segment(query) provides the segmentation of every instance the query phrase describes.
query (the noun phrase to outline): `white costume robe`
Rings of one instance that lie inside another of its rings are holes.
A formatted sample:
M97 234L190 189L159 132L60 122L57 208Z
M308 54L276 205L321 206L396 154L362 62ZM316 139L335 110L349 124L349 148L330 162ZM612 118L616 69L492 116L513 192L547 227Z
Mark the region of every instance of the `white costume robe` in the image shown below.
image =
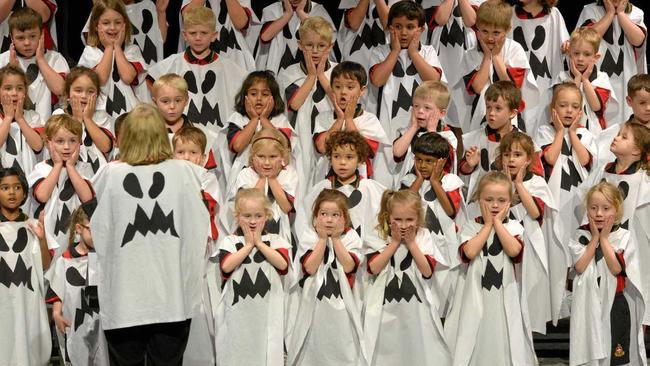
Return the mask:
M126 58L133 66L137 73L132 85L127 85L120 77L115 59L113 58L111 69L108 78L102 88L97 100L96 108L100 110L105 110L108 115L115 119L124 113L131 111L140 101L138 97L144 93L142 88L146 88L144 81L145 77L145 73L147 65L143 58L139 48L134 44L130 44L125 46L123 51ZM84 66L93 69L99 64L105 52L99 47L86 46L78 62L78 66Z
M0 148L0 163L2 167L11 167L16 168L27 176L32 172L35 166L42 156L42 151L34 151L28 144L19 126L15 121L10 124L6 142ZM25 119L30 127L34 129L43 129L44 122L38 113L31 110L25 110L24 115Z
M177 160L166 160L157 164L132 166L122 162L113 162L103 167L93 179L93 186L96 190L97 205L90 222L100 268L98 290L102 328L109 330L151 324L185 321L199 314L205 264L206 244L210 236L208 212L201 198L201 186L204 169L187 161Z
M284 365L283 353L284 311L284 293L282 277L278 270L269 263L260 250L254 247L244 260L228 277L223 288L216 318L216 333L217 365L243 365L280 366ZM244 235L231 235L224 238L220 246L220 260L223 261L226 256L235 253L244 246ZM287 260L290 256L290 244L279 236L274 234L262 234L262 241L282 254Z
M371 277L365 296L364 313L364 339L370 365L423 365L435 363L437 365L452 365L451 355L445 339L439 315L439 308L443 300L439 291L431 283L432 279L423 277L405 244L401 244L381 272ZM426 256L433 272L432 277L437 275L438 270L448 265L438 247L438 241L433 239L427 229L419 228L415 240L422 253ZM376 237L380 240L373 240L365 250L371 261L373 255L379 255L387 246L388 239L383 240Z
M522 298L520 281L515 274L515 259L507 256L493 228L481 252L470 262L458 282L452 311L445 324L445 331L453 356L453 365L511 365L522 366L537 365L537 360L534 352L531 331L527 326L528 320L522 308ZM483 225L472 220L461 229L460 242L464 243L477 235ZM503 223L508 232L516 238L520 238L525 229L517 222L510 221Z
M47 312L44 300L45 294L41 254L39 240L28 227L26 222L5 222L0 225L0 307L2 311L0 315L0 364L11 366L33 365L44 366L48 364L51 353L51 336Z
M362 352L361 305L359 300L352 291L352 286L361 256L362 241L356 231L349 228L341 237L341 241L355 261L354 272L345 273L341 262L337 259L331 239L327 240L324 257L316 273L311 276L304 271L304 264L319 239L315 237L300 242L294 268L302 268L299 283L300 301L292 337L287 341L288 357L288 365L342 365L357 366L363 357Z
M613 92L622 101L627 91L627 83L632 76L641 73L647 73L646 56L647 34L647 29L644 23L644 14L642 10L633 5L631 12L627 15L632 22L642 29L646 36L641 47L634 47L629 43L617 18L613 19L612 23L603 36L600 45L599 52L601 56L598 62L599 69L608 74L613 88ZM594 23L600 20L605 14L605 8L594 3L584 6L577 23L578 27ZM632 112L631 108L626 103L622 103L617 118L607 123L621 123L626 120Z
M582 365L603 366L610 365L611 348L611 324L620 320L610 318L617 285L617 277L612 275L603 256L602 249L598 247L594 256L583 273L577 275L573 282L573 309L571 318L570 337L570 366ZM619 227L613 229L608 238L615 252L624 258L623 268L625 288L622 292L629 307L630 324L629 365L647 365L642 322L645 305L640 289L640 265L637 245L628 230ZM591 237L588 225L579 228L569 242L573 263L577 262L585 252Z

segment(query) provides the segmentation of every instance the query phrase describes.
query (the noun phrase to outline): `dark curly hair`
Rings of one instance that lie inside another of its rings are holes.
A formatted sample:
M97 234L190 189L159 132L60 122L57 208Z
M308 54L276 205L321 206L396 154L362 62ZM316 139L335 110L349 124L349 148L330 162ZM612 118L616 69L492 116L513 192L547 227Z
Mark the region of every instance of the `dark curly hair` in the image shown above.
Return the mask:
M370 148L364 137L359 132L343 131L335 131L330 134L325 144L325 154L329 159L336 148L348 145L356 152L360 163L365 162L370 154Z
M281 96L279 86L272 71L265 70L263 71L255 71L250 73L243 82L241 88L235 96L235 110L243 116L247 116L245 101L245 97L249 90L256 82L261 81L266 83L270 90L275 104L268 118L272 118L284 112L285 106L284 102Z

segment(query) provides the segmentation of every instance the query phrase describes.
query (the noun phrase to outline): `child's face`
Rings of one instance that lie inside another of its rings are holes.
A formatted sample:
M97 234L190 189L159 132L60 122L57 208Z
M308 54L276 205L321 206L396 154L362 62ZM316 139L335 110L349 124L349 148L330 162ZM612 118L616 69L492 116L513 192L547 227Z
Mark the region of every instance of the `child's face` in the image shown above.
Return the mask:
M346 75L342 75L342 76L335 78L332 83L332 87L336 100L337 105L344 111L345 111L347 107L356 108L356 102L360 96L364 94L366 87L362 87L357 80ZM354 102L355 105L348 105L348 102Z
M325 39L315 32L311 31L306 31L302 39L298 41L298 45L300 49L303 53L310 50L312 59L315 66L319 65L321 61L325 62L331 47L332 43L330 40Z
M336 175L340 180L345 181L354 176L360 162L356 150L351 145L342 145L334 148L331 155L331 166Z
M21 76L17 75L5 75L0 86L0 101L4 100L5 98L9 98L13 104L15 108L17 104L20 99L24 99L26 94L26 88L24 80Z
M424 179L429 179L433 173L434 168L435 164L438 160L436 157L429 155L421 153L414 153L414 164L417 171L421 174Z
M416 211L410 205L402 204L394 204L392 211L389 216L389 224L396 224L402 235L406 234L407 229L418 226L418 215Z
M247 91L246 95L253 108L258 115L261 115L268 103L274 104L273 96L271 90L266 82L262 80L257 80L259 81L255 81Z
M480 202L487 205L489 212L493 216L497 215L500 212L506 207L510 205L510 199L511 185L505 182L499 182L485 185L479 197Z
M89 100L91 96L96 95L98 91L96 85L93 83L91 78L86 75L81 75L72 82L70 86L68 101L76 100L78 99L83 109L87 105Z
M90 228L90 223L88 220L84 220L82 224L76 224L75 229L76 233L80 236L82 241L87 247L92 248L94 247L93 240Z
M446 111L442 110L437 106L432 98L423 98L417 97L413 99L413 106L412 113L414 114L419 127L422 128L426 128L429 121L433 118L439 121L441 117L445 115Z
M635 117L638 121L650 127L650 92L643 90L637 90L633 96L627 96L626 100L628 104L632 109Z
M191 141L184 141L179 138L174 146L174 155L175 159L190 161L191 162L198 165L202 165L205 155L201 149L199 145Z
M125 29L126 24L124 19L121 14L114 10L110 9L106 9L100 16L98 20L97 27L97 34L105 33L104 34L109 42L114 42L118 40L121 32Z
M272 144L265 144L256 151L253 158L254 168L258 175L263 176L273 176L272 172L273 173L278 170L278 167L282 165L283 158L281 152Z
M591 65L596 63L600 56L594 48L590 44L585 41L581 40L577 40L570 45L570 57L578 71L583 72Z
M325 201L320 204L316 219L316 222L322 224L326 231L330 232L337 228L344 220L344 216L343 213L336 202Z
M303 1L301 0L289 0L290 3L292 8L295 9L297 9L298 5Z
M582 104L581 95L575 90L564 89L558 92L555 103L553 107L556 111L562 123L565 127L569 127L577 115L581 112Z
M18 176L12 175L14 176L7 176L0 180L0 206L6 210L10 211L14 211L20 208L22 202L26 194L19 180Z
M162 85L154 94L152 99L164 118L167 124L171 124L172 125L181 119L184 109L188 102L188 96L179 90L169 85Z
M511 123L511 119L515 117L517 111L511 109L506 101L500 95L496 101L486 100L486 119L489 126L493 129L498 130Z
M62 161L66 161L70 159L75 150L79 148L80 144L80 138L76 135L64 128L60 128L54 135L51 140L53 144L55 150L61 157Z
M405 16L399 16L393 18L391 23L390 28L397 31L397 35L399 39L400 45L402 49L408 48L410 42L412 38L418 31L422 31L423 27L420 27L417 19L409 19Z
M615 137L610 146L610 150L616 157L623 156L640 156L640 151L637 146L637 144L630 128L623 126L620 130L617 136Z
M506 35L509 30L499 27L492 25L481 24L476 26L478 27L477 37L484 42L487 47L490 51L497 47L505 42Z
M216 40L218 33L213 29L206 25L198 24L185 27L182 33L185 40L189 46L192 51L196 54L200 54L206 51L210 46L210 44Z
M41 34L39 27L35 27L21 31L15 28L11 33L11 39L14 46L18 54L28 58L35 56Z
M519 143L513 143L508 151L504 151L502 154L502 159L504 166L504 173L512 175L510 176L515 177L520 170L526 168L526 166L530 164L531 158L522 147Z
M597 191L592 194L588 203L588 216L595 224L597 229L602 229L605 225L607 219L616 217L616 209L614 205L600 192Z
M263 203L257 199L243 199L240 203L239 208L239 212L235 213L240 227L249 227L253 232L257 228L263 228L267 219L267 218Z

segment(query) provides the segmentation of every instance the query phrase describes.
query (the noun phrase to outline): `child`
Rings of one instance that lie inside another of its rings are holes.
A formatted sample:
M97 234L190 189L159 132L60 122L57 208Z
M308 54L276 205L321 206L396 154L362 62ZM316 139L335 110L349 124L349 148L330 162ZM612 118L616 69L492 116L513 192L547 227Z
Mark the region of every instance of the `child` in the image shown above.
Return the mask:
M55 15L57 7L55 0L39 0L35 1L13 0L4 1L0 13L0 45L0 52L5 52L9 50L12 42L10 28L8 19L12 13L21 9L21 8L28 7L36 11L41 18L41 22L47 26L43 30L45 34L44 44L46 49L50 50L56 47L56 32Z
M427 132L414 139L412 146L412 151L414 163L412 171L405 175L401 182L401 188L417 193L420 197L425 208L424 225L439 243L440 250L449 260L450 270L459 264L456 253L458 245L456 227L456 221L462 222L464 218L461 209L464 213L464 200L462 194L463 181L458 177L444 168L452 161L449 142L436 132ZM440 282L444 302L449 299L449 292L454 290L453 280L446 277L449 272L445 271L441 275ZM447 308L443 302L441 309Z
M513 11L511 6L499 0L488 0L478 8L476 22L478 43L476 47L468 50L463 58L458 80L452 88L453 92L454 109L450 119L450 123L459 122L464 134L481 128L484 122L485 108L485 95L489 86L497 81L511 81L521 92L523 103L517 106L518 112L523 112L524 104L527 112L533 110L539 97L538 89L525 52L520 44L506 37L511 28L512 16ZM535 121L534 116L524 116L524 123L517 121L518 127L523 130L534 129L530 124Z
M106 348L106 341L99 321L98 308L90 301L90 297L96 293L97 288L88 285L89 262L88 253L94 251L92 235L90 231L90 223L81 206L71 214L68 244L65 252L57 260L50 275L48 298L47 302L52 304L52 315L56 328L62 356L67 363L75 365L79 364L104 365L108 363L108 352Z
M0 319L0 335L3 340L0 344L0 365L44 365L48 363L51 353L51 336L47 312L44 299L45 295L45 287L43 279L43 272L49 266L50 258L42 224L29 219L19 208L27 200L28 188L24 175L14 168L5 168L0 170L0 242L0 305L3 310Z
M187 365L215 364L214 335L214 317L213 308L217 303L220 296L221 281L218 280L217 264L214 259L217 254L217 242L219 234L225 232L222 222L218 220L220 205L222 198L218 181L214 173L206 171L201 176L201 187L203 194L203 200L207 207L210 215L209 225L211 233L206 250L204 264L205 269L202 281L202 306L199 315L192 320L188 342L183 362ZM172 146L175 159L190 161L199 166L204 166L207 139L203 131L196 127L190 125L181 128L173 135Z
M516 129L510 121L518 114L518 109L521 102L521 92L512 81L498 81L488 87L485 93L486 112L485 116L487 124L484 128L463 134L463 144L467 149L463 158L460 162L458 170L461 175L469 175L468 195L472 196L476 185L482 175L493 169L491 165L495 158L496 149L500 140L507 134Z
M404 176L412 172L413 166L413 156L411 149L412 145L416 138L429 132L434 132L439 134L447 140L450 146L448 166L447 172L456 171L455 156L455 151L457 151L457 140L454 134L441 120L446 114L450 99L449 89L443 83L434 81L425 81L417 88L413 94L413 104L410 121L408 127L399 130L397 139L394 141L392 149L393 159L397 164L399 174L395 184L400 184Z
M240 65L247 70L253 71L256 67L252 51L257 40L257 27L253 25L258 23L257 17L251 9L251 0L232 1L210 0L183 0L181 7L181 16L187 11L193 8L207 5L214 13L218 23L218 38L210 45L214 51ZM182 37L180 41L181 51L186 47ZM248 42L247 39L254 39L254 42Z
M189 45L183 52L168 57L150 68L148 74L152 82L164 75L170 73L175 73L185 79L188 85L189 103L185 108L185 113L191 122L204 126L217 134L234 110L234 97L246 74L244 69L226 58L221 57L215 52L210 49L210 44L217 36L215 29L216 25L215 15L210 9L203 7L197 7L183 12L183 36Z
M97 103L99 109L103 109L113 118L131 110L139 101L136 95L142 93L134 89L145 87L142 83L144 80L146 64L137 46L131 42L131 27L124 3L119 0L103 0L94 2L89 23L87 44L78 62L78 66L85 66L97 72L101 85L101 97Z
M386 27L389 9L396 0L363 0L359 1L341 1L339 5L339 9L345 9L344 15L338 30L337 37L337 42L341 49L341 59L343 60L356 62L360 64L367 70L371 67L370 60L373 48L387 43L386 36L384 31Z
M627 87L626 103L632 109L633 113L634 121L647 127L650 128L650 75L646 74L639 74L630 78ZM613 140L618 134L622 125L621 123L614 123L597 136L598 158L596 166L608 163L616 159L609 148Z
M392 185L393 177L389 173L386 161L386 151L390 145L388 138L379 121L375 115L365 111L359 101L361 97L365 94L367 82L367 75L365 69L360 64L349 61L344 61L334 67L331 74L332 102L335 110L334 121L328 113L317 115L313 138L317 153L324 154L325 146L331 133L335 131L357 131L367 140L371 158L364 165L360 172L362 176L374 179L387 186ZM326 176L329 166L326 158L322 155L317 162L311 182L317 182Z
M510 205L514 198L511 180L504 172L491 172L482 177L472 198L480 207L480 215L463 226L461 231L459 252L463 261L468 267L463 281L459 281L451 315L446 319L445 330L456 365L532 365L537 363L526 312L522 307L523 300L520 295L521 278L515 274L517 264L521 262L524 246L522 236L525 230L517 220L508 220Z
M554 86L550 108L553 122L541 125L537 131L537 138L536 142L542 149L542 162L550 191L558 208L558 219L555 223L556 228L555 232L559 235L559 243L567 243L571 235L570 224L576 221L573 210L573 199L578 187L588 176L594 164L597 153L597 146L593 135L584 127L580 124L583 108L582 94L580 90L574 83L566 82ZM572 264L568 261L570 254L566 245L555 246L553 241L548 241L549 272L551 283L552 318L555 323L558 318L563 316L559 314L560 301L564 296L565 281L567 270Z
M570 363L577 365L593 364L606 365L641 365L646 363L646 356L644 346L644 332L641 323L643 315L644 301L640 293L641 289L640 260L637 244L629 231L620 225L623 214L623 196L617 187L607 182L601 182L589 189L586 200L588 224L580 226L569 242L573 265L577 274L573 284L573 296L570 335Z
M98 108L97 99L101 89L99 75L87 67L74 67L66 77L64 88L66 103L65 108L54 110L53 115L57 115L65 113L72 117L82 125L82 144L80 150L80 160L91 164L94 174L107 162L106 156L112 152L114 139L113 134L112 119L105 111Z
M646 57L645 53L638 50L644 50L647 42L646 34L647 28L643 22L644 18L643 11L626 0L599 0L584 6L577 22L578 26L589 26L596 30L603 40L600 45L600 54L604 56L599 59L598 67L609 76L611 82L613 94L622 100L627 83L632 76L641 73L647 73ZM619 109L618 116L614 121L626 121L632 112L629 106L624 105Z
M370 236L374 235L374 228L376 224L376 215L379 211L379 201L385 187L374 180L361 176L358 171L359 165L366 161L369 154L368 142L357 132L345 131L336 131L331 134L325 146L325 155L329 158L332 169L326 178L314 183L306 193L297 212L294 228L300 228L296 232L300 241L304 235L314 235L310 224L313 203L322 190L328 188L337 190L348 196L348 209L351 217L352 227L365 242Z
M601 56L598 52L601 37L593 28L581 27L574 31L569 42L569 57L568 61L569 70L555 74L554 84L556 85L562 82L573 82L583 93L584 99L582 109L584 113L580 123L593 134L598 134L607 127L619 123L618 114L618 98L623 95L614 95L608 74L599 70L596 64Z
M420 38L424 25L424 12L421 6L411 1L400 1L391 7L388 16L388 22L390 33L390 44L374 48L371 58L370 81L375 88L373 94L377 101L377 114L391 142L397 137L397 131L407 126L410 118L411 98L413 91L424 81L433 80L446 82L437 55L437 51L431 46L420 44ZM381 94L377 92L381 87Z
M93 186L97 189L96 206L90 222L100 272L97 284L101 320L108 345L110 361L117 364L138 364L145 358L153 364L181 364L190 329L190 320L199 314L205 264L206 244L209 237L209 214L201 198L201 177L205 170L191 163L174 159L162 116L152 105L140 104L130 112L123 123L120 142L120 161L106 165L93 179ZM125 343L124 339L133 340Z
M300 157L299 150L299 142L293 128L284 114L285 105L280 93L279 85L270 71L254 71L247 76L235 98L235 111L228 120L228 125L220 132L226 134L228 147L221 146L221 155L230 158L222 158L225 164L232 162L232 166L226 166L224 170L228 176L228 188L239 173L248 163L250 152L250 143L254 134L264 128L277 129L285 134L290 143L294 157Z
M0 54L0 66L11 64L19 67L28 74L29 95L31 100L36 102L36 111L45 119L49 118L52 111L52 105L57 103L57 97L63 94L64 77L70 70L64 57L56 51L45 49L45 33L41 17L37 12L28 7L24 7L12 13L9 22L9 26L12 42L10 50Z
M305 59L309 58L300 46L300 40L304 46L307 40L301 30L308 19L314 17L318 17L327 24L330 29L326 47L319 46L308 50L322 54L321 58L326 60L331 48L330 46L336 38L334 34L335 26L326 9L321 5L311 0L282 0L274 3L264 8L261 20L262 27L256 51L257 69L272 71L278 75L290 66L300 61L298 50L300 48ZM317 45L318 39L312 39L310 44Z
M15 168L27 175L31 173L43 148L43 141L37 131L41 129L43 124L39 114L31 110L33 106L27 92L27 81L24 73L18 66L8 65L0 69L0 158L1 166Z
M593 171L580 188L580 192L575 196L577 201L585 196L584 192L590 187L604 180L617 186L623 193L623 213L620 223L622 228L629 230L635 241L639 243L638 248L641 264L650 259L650 235L647 228L648 209L650 205L650 170L648 158L650 154L650 130L646 127L629 119L622 127L610 146L610 150L616 158L613 162ZM643 296L650 294L650 272L643 266L641 274L641 284ZM650 311L646 309L643 321L643 325L650 325Z
M563 294L567 266L564 261L557 275L561 278L556 284L557 288L555 294L559 291L559 296L557 300L548 297L551 290L549 282L549 277L557 274L549 274L549 261L548 257L549 247L562 248L561 233L556 227L557 206L552 193L543 177L532 173L532 163L536 156L534 143L529 136L521 132L514 131L502 138L499 145L495 162L497 169L503 171L512 182L515 200L511 202L510 219L519 221L524 226L523 245L528 249L523 253L522 264L522 292L526 297L531 329L536 332L546 334L546 322L552 320L557 321Z
M526 52L532 74L540 91L542 96L548 96L543 92L551 87L554 77L564 70L562 44L570 38L562 15L556 6L559 0L520 0L515 4L512 20L512 27L509 33L508 37L519 43ZM538 116L550 101L541 99L538 103L538 111L531 116ZM533 125L538 122L534 119ZM531 129L531 133L535 130Z
M289 214L294 212L294 201L298 184L298 175L291 163L290 151L286 135L276 129L263 128L253 136L248 163L248 167L241 170L236 177L233 184L229 189L227 196L227 201L233 203L239 190L246 188L256 188L267 194L271 202L271 216L267 218L265 230L270 234L275 234L287 241L291 241L291 230ZM234 232L237 222L229 219L229 228Z
M302 57L300 61L288 67L278 75L278 83L285 96L291 124L295 127L302 154L300 165L305 174L311 171L315 163L316 152L314 150L313 137L316 121L316 116L320 114L328 114L334 110L331 100L325 96L331 91L330 80L334 64L329 62L327 56L333 45L333 36L334 28L326 19L315 16L305 20L300 27L299 31L300 39L298 47L302 53ZM304 193L310 176L306 175L300 184L299 192Z
M444 338L442 326L439 316L438 304L444 301L431 284L434 271L447 266L447 261L438 248L438 241L433 239L427 229L423 228L424 218L421 200L417 194L409 191L397 191L387 190L382 196L377 228L378 238L370 243L366 251L368 273L375 279L367 290L365 303L364 336L370 365L424 365L434 362L441 365L451 365L451 356Z
M28 178L36 203L40 205L36 212L44 211L45 232L53 236L58 244L57 257L65 250L67 242L67 231L71 214L81 203L92 199L94 193L89 181L93 174L92 168L89 163L79 160L82 134L82 125L68 114L61 114L50 117L45 126L46 143L50 154L50 159L37 163Z
M288 365L358 365L362 356L361 339L361 305L352 293L355 275L361 259L362 240L352 228L347 205L347 197L341 192L331 189L324 189L317 197L312 210L312 224L317 236L300 242L297 257L301 264L302 269L299 282L302 291L296 327L293 332L292 341L288 343Z
M251 188L239 191L235 199L234 212L238 228L234 233L224 238L220 247L220 265L225 284L222 297L218 307L216 345L218 351L216 363L226 365L283 365L283 308L284 294L282 278L289 270L290 244L280 236L266 233L264 229L266 222L271 216L271 204L265 194L259 189Z
M176 74L164 74L154 82L152 88L152 99L154 103L163 117L168 131L170 142L178 131L186 127L197 127L203 132L206 138L206 142L203 152L203 158L208 157L199 162L205 169L212 170L217 169L216 155L215 153L218 137L216 133L202 125L193 123L183 112L188 104L188 84L182 77Z

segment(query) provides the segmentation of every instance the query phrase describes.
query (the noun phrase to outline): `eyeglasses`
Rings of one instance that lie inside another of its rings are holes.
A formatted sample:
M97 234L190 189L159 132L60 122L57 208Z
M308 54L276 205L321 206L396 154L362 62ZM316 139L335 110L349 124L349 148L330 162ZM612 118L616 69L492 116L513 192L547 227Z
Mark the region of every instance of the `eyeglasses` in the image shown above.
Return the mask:
M305 50L312 51L317 51L321 52L325 50L330 46L326 44L303 44L302 46Z
M83 225L81 224L79 225L86 229L90 231L91 229L90 225Z

